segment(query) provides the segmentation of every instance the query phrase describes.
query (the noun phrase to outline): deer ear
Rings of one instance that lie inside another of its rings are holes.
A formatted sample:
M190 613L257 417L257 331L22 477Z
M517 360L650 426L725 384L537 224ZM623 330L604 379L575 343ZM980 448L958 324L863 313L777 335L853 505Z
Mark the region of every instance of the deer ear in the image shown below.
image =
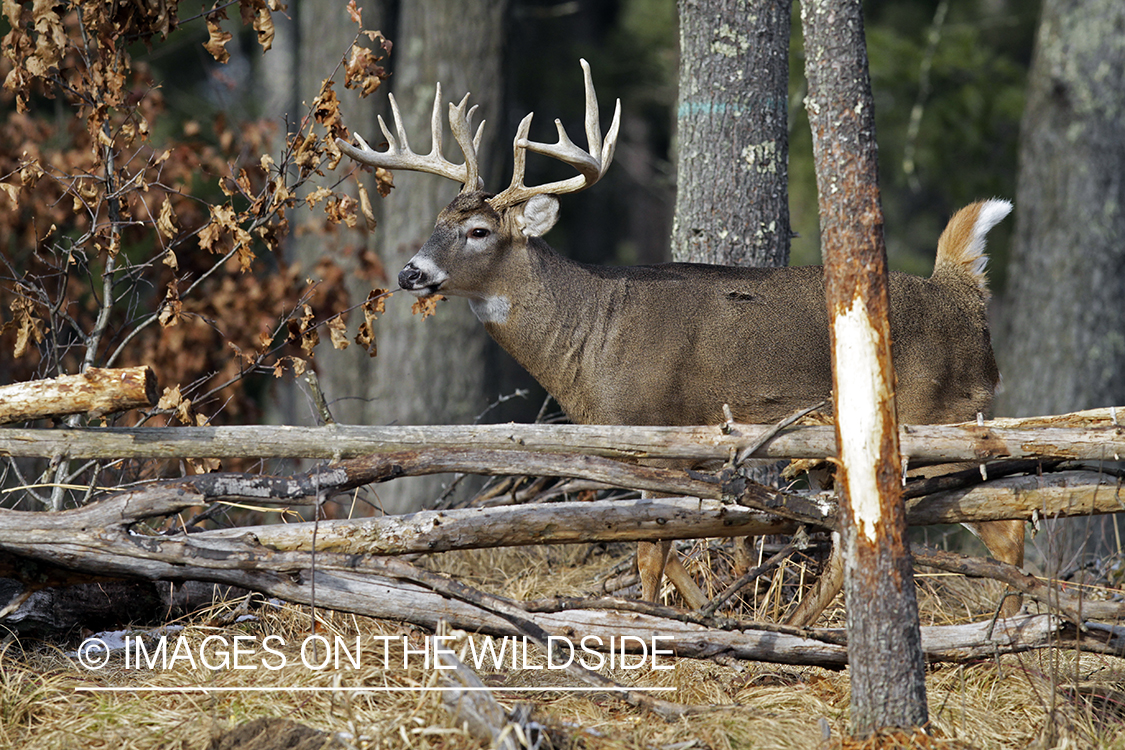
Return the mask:
M523 205L521 213L516 217L517 225L524 236L537 237L544 235L554 226L559 217L559 205L556 197L548 194L541 194L532 197Z

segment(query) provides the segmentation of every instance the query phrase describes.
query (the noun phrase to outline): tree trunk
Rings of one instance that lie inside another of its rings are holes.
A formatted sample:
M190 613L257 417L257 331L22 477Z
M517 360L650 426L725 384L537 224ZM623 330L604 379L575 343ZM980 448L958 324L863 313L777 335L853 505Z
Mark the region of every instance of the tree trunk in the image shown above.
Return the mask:
M788 48L792 0L753 0L749 3L726 0L680 0L681 61L677 123L678 152L677 191L672 246L674 260L748 266L784 266L788 263L790 231L788 207Z
M371 359L360 346L341 351L317 350L320 380L334 418L345 424L454 424L471 422L498 395L485 388L485 357L490 345L487 334L462 300L440 303L435 316L425 319L411 313L412 296L399 291L389 301L375 328L379 356ZM430 118L436 82L443 85L442 115L445 122L446 103L472 91L472 100L480 105L475 121L489 120L480 148L482 176L494 190L507 181L495 168L509 141L495 126L503 121L501 59L505 2L481 3L469 0L400 3L395 27L365 11L365 28L383 28L395 45L389 61L392 76L388 83L395 93L412 149L424 153L430 149ZM382 201L370 186L379 223L370 238L349 238L355 245L350 254L343 252L344 240L330 250L348 271L365 243L378 253L387 277L383 283L351 278L348 289L353 302L364 299L374 282L397 289L396 274L431 233L437 215L461 187L435 176L401 171L394 174L396 188ZM356 29L340 6L318 10L316 3L302 5L301 69L317 80L335 67L327 62L311 65L324 48L346 49L343 43L329 43L336 23L342 24L349 42ZM419 509L439 498L449 478L424 476L382 488L378 502L385 511L395 513ZM383 139L373 117L367 121L348 110L348 125L377 148ZM325 250L322 236L303 241L303 266L308 274ZM462 161L446 124L445 155L453 161ZM308 421L308 409L299 400L288 409L301 422ZM310 81L301 91L316 91ZM382 90L375 97L386 102Z
M332 74L354 40L358 29L343 4L321 0L307 0L293 5L289 14L278 14L273 50L264 57L258 76L266 111L285 117L292 133L299 125L326 77ZM341 224L327 238L320 230L324 219L314 210L293 212L294 227L286 247L286 260L301 269L301 279L318 280L317 265L327 257L344 270L351 305L367 298L371 285L356 278L362 253L377 246L377 237L362 226L352 230ZM337 421L347 423L364 422L366 390L373 367L364 348L356 346L337 351L324 342L316 350L315 363L319 384ZM295 425L321 424L320 416L303 378L288 377L274 382L266 420L274 424ZM337 75L337 91L347 127L364 134L377 132L376 106L343 88ZM390 37L388 3L376 0L362 4L364 29L385 29ZM375 190L370 190L376 217L381 213L381 203ZM357 312L353 312L350 328L355 332ZM356 198L354 185L341 185ZM386 100L382 89L372 99ZM351 166L343 161L340 173ZM390 281L376 282L389 287Z
M748 266L787 266L789 256L790 230L788 204L788 82L792 0L679 0L680 59L676 135L677 183L671 246L673 261ZM749 477L761 483L778 486L781 463L750 461ZM736 567L746 571L753 555L748 538L736 545Z
M1125 213L1125 111L1121 106L1125 85L1125 5L1118 0L1047 0L1044 5L1029 82L1028 98L1022 126L1015 234L996 348L1005 384L997 399L996 413L1015 416L1038 414L1125 403ZM1065 568L1075 564L1075 554L1098 553L1118 546L1111 519L1091 522L1098 528L1091 530L1084 520L1068 522L1060 560Z
M921 727L928 721L925 687L925 673L911 564L905 541L906 525L900 485L901 465L897 435L888 308L886 255L879 198L874 116L860 0L805 0L802 4L809 95L806 100L813 136L832 351L834 408L841 464L836 476L840 491L840 533L842 540L852 694L852 731L864 737L881 727Z
M394 49L392 86L415 151L427 152L435 83L441 82L446 101L458 101L468 91L479 106L474 122L489 121L479 148L481 175L490 189L497 190L508 182L497 167L511 137L496 126L503 121L502 33L506 2L481 3L474 0L443 0L439 2L402 2ZM376 331L380 353L367 370L361 421L370 424L468 424L499 394L486 392L485 361L489 346L488 335L462 299L441 303L435 316L425 319L411 314L412 296L400 291L389 303ZM457 193L461 186L434 176L401 171L395 174L396 188L383 202L383 217L378 230L380 256L392 279L430 235L438 214ZM402 512L430 505L441 495L448 478L426 477L399 483L380 491L380 501L387 511ZM447 158L463 161L446 130Z

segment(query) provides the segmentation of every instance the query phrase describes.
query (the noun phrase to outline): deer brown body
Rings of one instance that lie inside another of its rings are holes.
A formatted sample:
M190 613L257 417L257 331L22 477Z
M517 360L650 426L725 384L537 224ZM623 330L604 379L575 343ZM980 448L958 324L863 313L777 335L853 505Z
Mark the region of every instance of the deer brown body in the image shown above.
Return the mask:
M585 62L589 152L574 147L559 125L559 144L537 144L526 139L531 116L524 120L516 140L516 174L510 187L495 197L480 190L464 102L450 109L451 127L466 156L466 165L453 165L440 157L440 124L435 100L434 149L426 158L411 153L399 128L400 147L383 126L391 148L383 153L338 142L344 152L369 165L425 170L462 181L465 188L439 216L432 236L399 274L400 287L420 296L440 294L466 297L488 331L559 403L573 422L588 424L693 425L722 423L726 404L738 422L768 424L830 397L832 377L822 268L747 268L675 263L650 266L606 267L581 264L557 255L541 238L558 220L558 194L585 188L605 171L612 156L618 117L602 143L590 74ZM998 378L986 319L987 286L983 271L984 234L1011 209L1005 201L990 201L966 207L951 220L939 243L935 272L929 279L893 272L890 277L890 317L899 419L904 423L946 423L970 420L988 410ZM665 543L642 543L639 559L645 598L654 599L664 567L690 604L698 607L702 599ZM583 175L568 181L532 188L523 186L523 161L529 149L571 162ZM1002 560L1022 565L1022 524L982 524L986 544Z
M571 419L584 424L692 425L721 423L725 403L738 421L769 424L831 395L831 375L827 316L821 267L751 268L675 263L650 266L606 267L581 264L560 256L537 236L526 236L488 208L485 193L460 194L439 216L436 232L400 275L400 285L407 290L469 297L489 333L557 400ZM967 421L988 409L998 376L987 326L984 291L970 272L948 262L930 279L895 272L890 275L890 312L900 420L911 424ZM446 274L435 289L432 277L411 272L432 265ZM485 238L471 238L473 232L489 232Z

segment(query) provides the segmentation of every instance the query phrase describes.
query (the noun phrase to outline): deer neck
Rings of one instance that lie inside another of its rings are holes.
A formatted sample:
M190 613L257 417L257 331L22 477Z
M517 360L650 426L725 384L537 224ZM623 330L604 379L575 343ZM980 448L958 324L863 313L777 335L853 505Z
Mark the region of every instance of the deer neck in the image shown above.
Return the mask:
M505 267L505 291L470 300L472 308L491 336L553 396L573 419L580 421L582 393L590 393L588 381L594 375L600 341L609 325L605 300L612 295L611 282L595 275L586 266L558 255L542 239L530 238L526 252L518 252Z

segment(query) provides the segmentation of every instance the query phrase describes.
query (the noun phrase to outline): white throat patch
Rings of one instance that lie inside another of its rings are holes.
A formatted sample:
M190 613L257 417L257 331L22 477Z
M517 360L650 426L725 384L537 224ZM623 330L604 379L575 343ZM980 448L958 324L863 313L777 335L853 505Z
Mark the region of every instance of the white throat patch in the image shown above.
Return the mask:
M483 323L505 324L507 321L511 306L508 297L501 295L469 300L470 307L478 319Z

